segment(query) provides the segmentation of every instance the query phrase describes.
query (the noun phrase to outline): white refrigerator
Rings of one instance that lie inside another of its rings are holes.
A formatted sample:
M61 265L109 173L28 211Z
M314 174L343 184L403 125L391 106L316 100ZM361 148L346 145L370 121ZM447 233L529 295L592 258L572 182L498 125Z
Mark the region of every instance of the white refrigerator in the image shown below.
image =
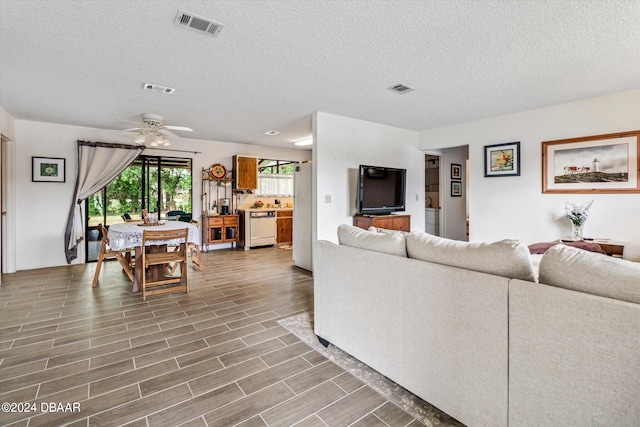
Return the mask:
M293 241L292 256L295 265L308 271L312 271L312 165L310 161L305 163L300 163L296 165L294 180L294 203L293 226Z

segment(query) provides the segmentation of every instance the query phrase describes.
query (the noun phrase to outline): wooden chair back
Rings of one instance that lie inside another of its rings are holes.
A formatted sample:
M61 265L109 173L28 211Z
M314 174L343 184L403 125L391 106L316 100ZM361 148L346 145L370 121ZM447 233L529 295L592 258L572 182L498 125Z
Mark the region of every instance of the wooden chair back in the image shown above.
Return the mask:
M146 229L143 231L141 265L142 278L141 285L143 300L149 295L180 291L189 292L189 288L186 264L187 260L188 228L173 230L150 230ZM165 268L171 264L175 265L170 275L179 265L180 269L180 277L165 276ZM167 251L165 245L177 246L174 251ZM150 268L149 278L145 272L146 268Z

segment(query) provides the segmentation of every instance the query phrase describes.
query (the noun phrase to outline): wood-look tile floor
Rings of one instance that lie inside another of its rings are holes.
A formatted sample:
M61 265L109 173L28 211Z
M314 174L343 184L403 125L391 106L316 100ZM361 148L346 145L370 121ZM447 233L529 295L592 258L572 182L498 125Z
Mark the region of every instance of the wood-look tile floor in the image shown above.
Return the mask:
M153 296L143 303L140 294L131 294L131 284L115 261L104 264L98 288L91 287L95 263L25 271L2 276L0 292L0 402L13 402L12 412L0 412L0 424L22 426L179 426L417 426L422 424L400 408L305 344L277 323L278 319L313 310L313 280L310 274L293 266L290 251L273 248L245 251L225 250L203 253L205 271L189 270L191 292Z

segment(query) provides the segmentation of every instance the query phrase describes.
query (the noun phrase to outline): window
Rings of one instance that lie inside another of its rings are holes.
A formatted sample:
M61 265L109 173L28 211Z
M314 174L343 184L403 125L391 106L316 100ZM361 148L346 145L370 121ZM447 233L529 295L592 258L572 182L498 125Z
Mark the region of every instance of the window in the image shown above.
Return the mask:
M108 228L111 224L123 222L122 215L127 214L134 219L140 219L142 210L146 209L151 212L160 212L160 217L164 217L168 211L181 210L186 214L181 215L181 220L190 220L192 213L192 159L151 156L141 155L126 169L105 187L86 199L85 203L87 234L87 261L93 261L97 260L100 243L96 225L102 223Z
M257 195L264 197L289 197L293 196L293 182L295 167L295 162L282 160L260 159L258 165L258 184Z

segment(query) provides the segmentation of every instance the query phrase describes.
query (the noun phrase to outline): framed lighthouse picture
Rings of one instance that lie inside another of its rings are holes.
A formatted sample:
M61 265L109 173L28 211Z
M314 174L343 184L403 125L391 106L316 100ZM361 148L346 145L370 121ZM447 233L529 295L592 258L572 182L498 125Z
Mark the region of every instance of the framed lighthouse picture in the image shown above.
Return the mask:
M640 192L640 130L625 132L552 141L546 141L542 143L542 162L543 180L542 193L617 193Z

